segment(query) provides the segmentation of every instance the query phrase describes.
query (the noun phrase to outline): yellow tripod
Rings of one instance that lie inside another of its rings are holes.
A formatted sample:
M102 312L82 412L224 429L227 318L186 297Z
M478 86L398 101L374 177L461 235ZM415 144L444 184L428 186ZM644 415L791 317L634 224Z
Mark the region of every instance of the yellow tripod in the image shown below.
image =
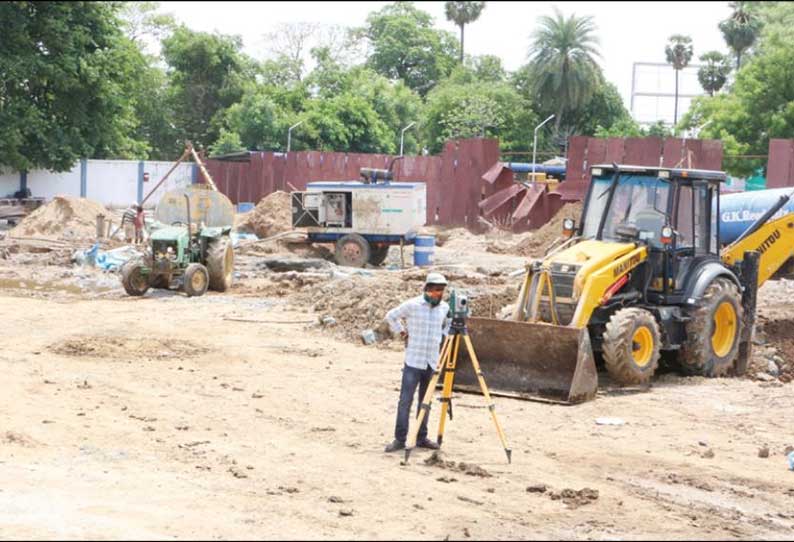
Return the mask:
M429 415L432 398L442 370L444 374L441 402L441 409L437 442L440 446L443 440L446 418L446 414L452 421L452 403L451 398L454 378L461 342L465 344L472 366L489 409L498 434L506 454L509 464L511 460L511 449L507 448L506 438L495 413L495 406L488 389L470 338L467 331L465 317L453 318L450 328L450 333L444 340L435 370L421 404L419 415L409 437L405 453L406 464L412 450L416 445L419 430L425 417Z

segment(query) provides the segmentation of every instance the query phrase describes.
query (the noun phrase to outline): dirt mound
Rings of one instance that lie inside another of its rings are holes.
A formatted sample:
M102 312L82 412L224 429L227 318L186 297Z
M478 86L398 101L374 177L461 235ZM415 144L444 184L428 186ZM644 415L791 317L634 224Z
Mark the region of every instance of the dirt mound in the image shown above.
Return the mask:
M570 203L565 205L556 213L552 219L540 228L521 237L515 244L503 243L493 244L487 248L488 252L506 254L514 254L529 257L540 257L555 240L562 235L562 224L564 219L572 218L578 222L581 217L583 203Z
M17 226L11 231L9 237L39 237L60 238L74 240L92 239L96 237L96 217L100 214L109 215L109 211L102 205L95 201L83 198L75 198L67 196L57 196L50 202L37 209L29 215Z
M262 199L252 211L241 215L234 220L237 231L257 234L259 238L266 238L292 229L291 212L291 198L289 192L277 191Z
M190 342L176 339L168 339L160 340L149 338L99 336L87 336L70 339L50 346L49 350L57 354L72 357L109 358L120 360L153 360L182 359L195 356L209 352L210 350Z

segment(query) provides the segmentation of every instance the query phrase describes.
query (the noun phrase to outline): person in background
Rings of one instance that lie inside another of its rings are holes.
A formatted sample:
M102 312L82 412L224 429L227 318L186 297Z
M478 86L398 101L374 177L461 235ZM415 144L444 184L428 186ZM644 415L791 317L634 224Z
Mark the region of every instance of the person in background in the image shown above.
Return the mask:
M145 227L145 219L144 210L142 205L136 205L136 214L134 219L135 239L135 243L138 244L143 243L144 239Z
M124 211L121 222L121 226L123 227L125 242L132 243L135 237L135 221L137 214L138 203L135 201Z

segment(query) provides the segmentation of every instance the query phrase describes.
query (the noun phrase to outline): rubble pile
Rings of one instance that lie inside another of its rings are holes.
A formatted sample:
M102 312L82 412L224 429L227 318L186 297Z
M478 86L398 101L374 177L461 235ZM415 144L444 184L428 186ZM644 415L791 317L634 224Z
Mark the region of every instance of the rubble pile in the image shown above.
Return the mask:
M583 207L581 203L570 203L563 206L554 216L551 220L538 229L520 236L513 242L504 242L494 243L487 248L487 252L503 254L514 254L529 257L541 257L551 244L562 235L562 223L567 218L571 218L578 222L580 220Z

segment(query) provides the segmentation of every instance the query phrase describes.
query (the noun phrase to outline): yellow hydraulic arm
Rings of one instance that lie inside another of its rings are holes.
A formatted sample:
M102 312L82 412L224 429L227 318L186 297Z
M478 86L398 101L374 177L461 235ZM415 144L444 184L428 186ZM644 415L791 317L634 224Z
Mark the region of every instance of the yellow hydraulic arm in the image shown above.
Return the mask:
M789 213L781 217L764 224L751 234L734 242L723 249L721 255L722 261L727 265L736 265L741 262L746 251L756 251L760 253L758 277L758 288L780 269L790 258L794 257L794 213Z

